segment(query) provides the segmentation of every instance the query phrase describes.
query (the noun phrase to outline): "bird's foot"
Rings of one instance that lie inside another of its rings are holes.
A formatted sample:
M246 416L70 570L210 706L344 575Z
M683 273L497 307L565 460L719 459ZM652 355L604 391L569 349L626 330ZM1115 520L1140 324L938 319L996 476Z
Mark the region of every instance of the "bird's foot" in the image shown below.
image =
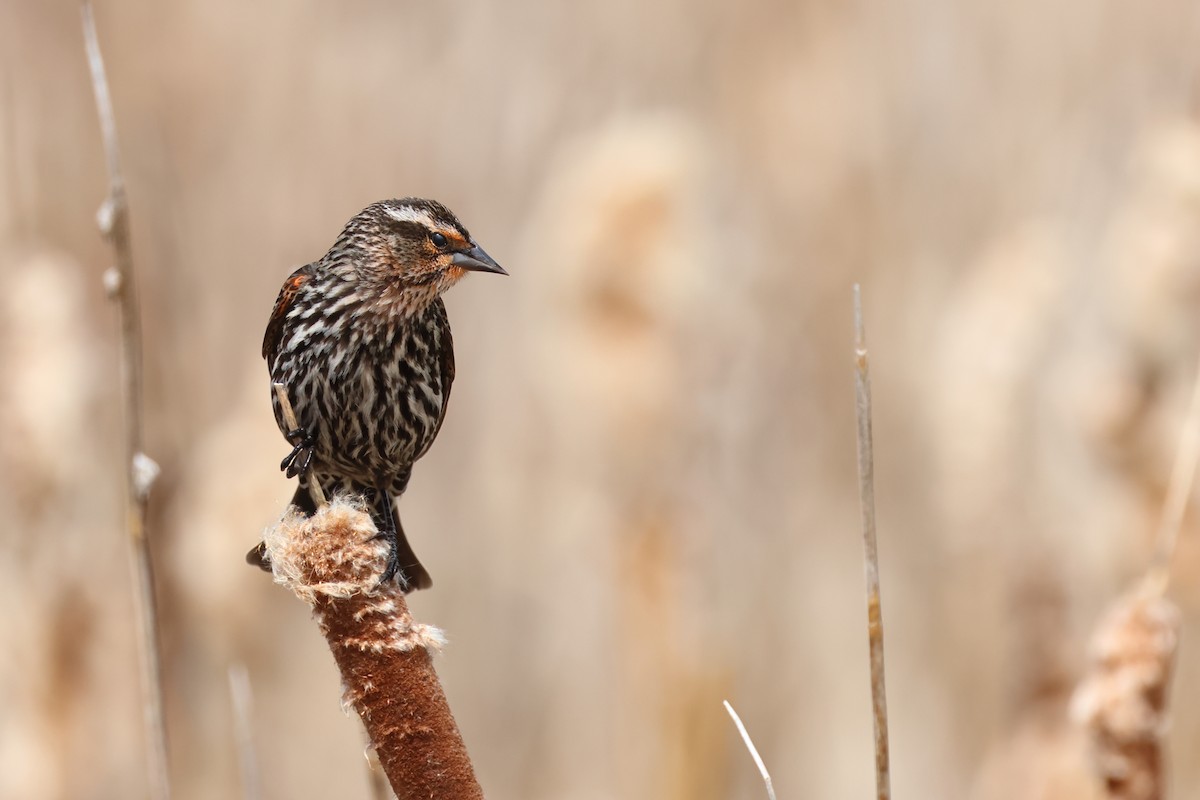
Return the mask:
M376 490L379 503L375 517L378 527L378 532L371 540L386 540L389 546L386 565L379 583L379 589L393 580L405 594L420 589L426 589L432 586L432 580L413 552L403 531L394 510L391 496L386 489Z
M400 562L399 548L396 535L388 530L382 530L373 537L370 541L386 540L389 545L389 550L385 568L379 582L380 587L395 579L403 591L407 592L410 584L409 577L404 571Z
M281 462L280 469L286 472L288 478L307 475L311 466L314 454L315 442L315 437L304 428L298 427L286 433L286 440L293 445L293 449Z

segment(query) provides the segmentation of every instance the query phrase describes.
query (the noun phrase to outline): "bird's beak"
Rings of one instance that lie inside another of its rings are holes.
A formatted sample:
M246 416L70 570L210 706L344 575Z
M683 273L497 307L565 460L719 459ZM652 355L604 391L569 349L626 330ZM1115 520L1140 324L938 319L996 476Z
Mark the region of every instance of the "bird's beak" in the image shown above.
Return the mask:
M466 270L495 273L502 275L508 275L508 273L478 245L473 245L471 249L465 252L454 252L451 258L451 264Z

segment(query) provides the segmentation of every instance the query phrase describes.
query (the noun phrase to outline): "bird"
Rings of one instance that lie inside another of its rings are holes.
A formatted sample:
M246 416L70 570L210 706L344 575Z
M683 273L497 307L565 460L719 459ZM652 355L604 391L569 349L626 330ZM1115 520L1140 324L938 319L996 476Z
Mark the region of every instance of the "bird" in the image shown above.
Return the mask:
M380 533L392 546L380 584L395 580L405 592L432 587L432 580L407 540L395 504L409 483L414 463L427 453L442 427L455 374L452 334L441 295L469 272L508 274L473 238L447 206L432 200L411 197L373 202L349 220L325 256L294 271L283 283L267 324L262 349L272 384L282 384L295 413L296 428L286 422L277 394L271 394L276 422L292 449L279 466L290 477L300 477L292 503L308 516L317 511L307 484L316 480L327 495L346 493L362 496ZM247 562L271 569L262 543L247 554Z

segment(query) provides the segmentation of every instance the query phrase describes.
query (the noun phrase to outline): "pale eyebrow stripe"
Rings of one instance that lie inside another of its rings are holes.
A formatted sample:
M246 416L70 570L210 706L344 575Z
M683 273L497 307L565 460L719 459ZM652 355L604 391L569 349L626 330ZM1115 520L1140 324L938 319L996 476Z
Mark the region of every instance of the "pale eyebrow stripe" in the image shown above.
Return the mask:
M407 206L399 208L389 207L385 208L385 213L396 221L403 222L413 222L418 223L435 230L441 227L435 224L427 212Z

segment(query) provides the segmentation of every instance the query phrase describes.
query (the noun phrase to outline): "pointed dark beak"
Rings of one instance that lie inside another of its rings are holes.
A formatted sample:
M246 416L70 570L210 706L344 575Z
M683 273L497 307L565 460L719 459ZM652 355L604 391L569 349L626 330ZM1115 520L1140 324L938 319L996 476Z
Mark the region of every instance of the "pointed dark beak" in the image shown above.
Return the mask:
M502 275L508 275L508 273L478 245L473 245L471 249L465 252L455 252L450 259L452 264L466 270L495 273Z

